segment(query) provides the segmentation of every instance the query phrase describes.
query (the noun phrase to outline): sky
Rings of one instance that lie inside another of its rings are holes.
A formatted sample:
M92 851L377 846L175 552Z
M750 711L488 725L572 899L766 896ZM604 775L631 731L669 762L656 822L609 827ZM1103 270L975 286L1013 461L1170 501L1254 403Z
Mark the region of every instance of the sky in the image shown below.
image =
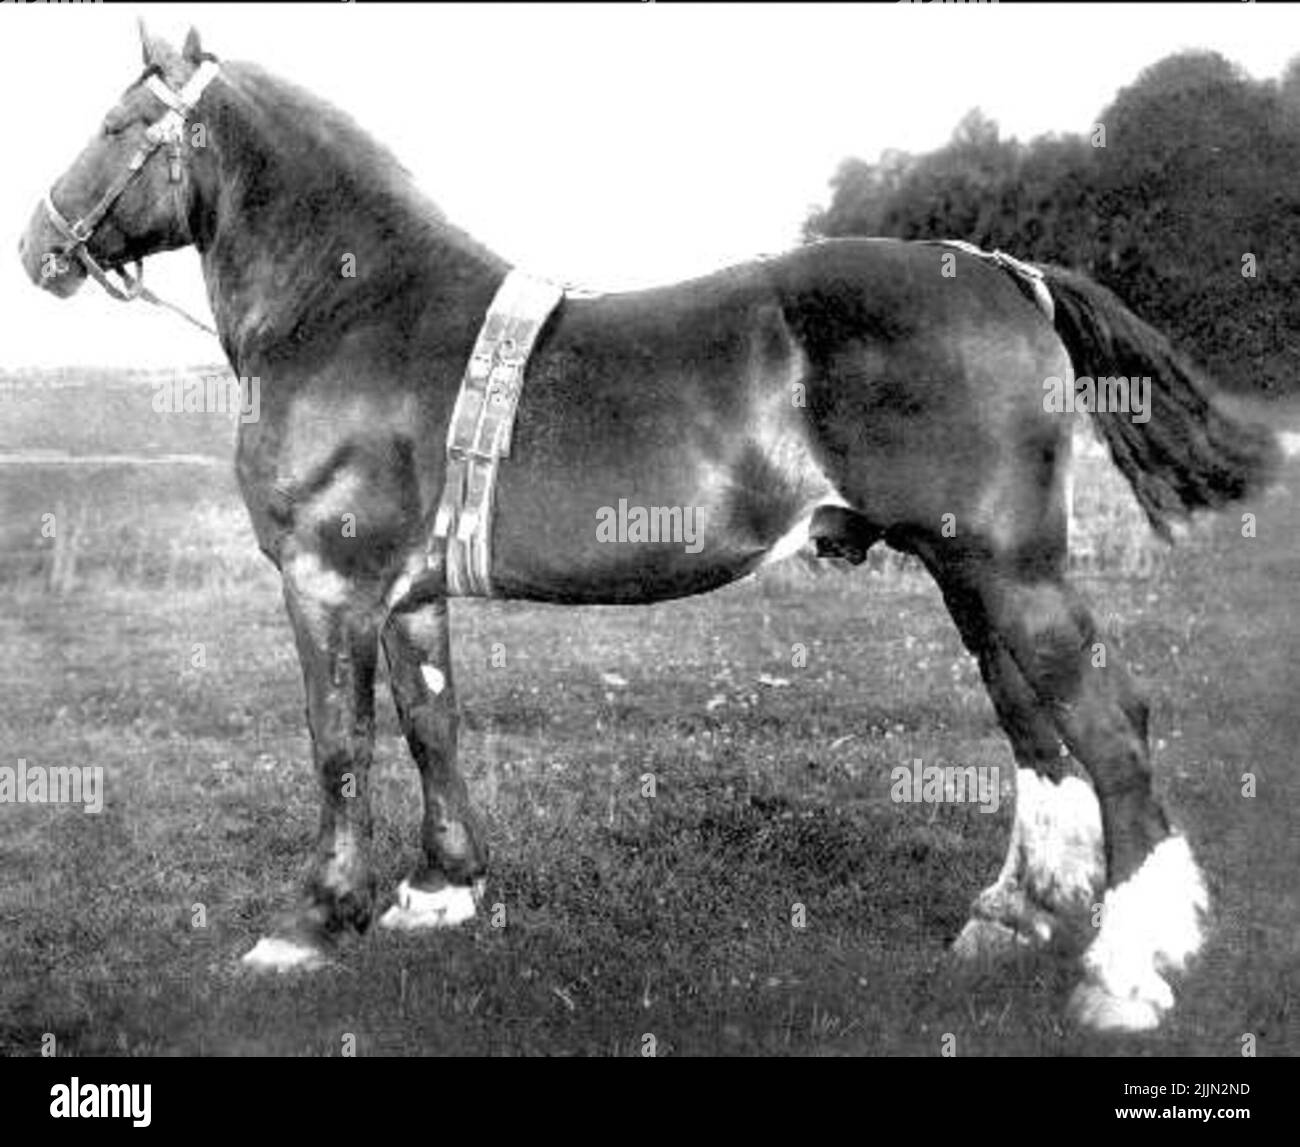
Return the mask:
M179 45L191 24L218 57L253 60L333 101L389 146L451 219L514 263L538 274L604 291L670 282L795 245L809 207L827 201L829 177L847 155L875 159L887 147L921 152L943 144L966 111L977 105L998 122L1005 137L1087 131L1102 108L1144 67L1181 48L1214 48L1260 79L1277 76L1300 47L1300 8L1290 5L918 5L351 5L20 5L0 2L0 68L8 111L0 119L5 170L0 199L0 366L84 364L160 367L221 361L217 342L161 309L113 301L91 283L70 301L57 301L29 284L16 257L16 242L40 196L71 162L140 67L136 16ZM146 279L155 290L208 318L198 257L186 250L146 261Z

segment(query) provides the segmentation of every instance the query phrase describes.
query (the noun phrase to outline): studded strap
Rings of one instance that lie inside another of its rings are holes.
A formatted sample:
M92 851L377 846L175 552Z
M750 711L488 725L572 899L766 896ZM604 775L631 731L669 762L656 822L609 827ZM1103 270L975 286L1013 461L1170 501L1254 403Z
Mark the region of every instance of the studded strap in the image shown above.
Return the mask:
M509 455L526 365L537 338L565 291L555 284L512 269L491 304L462 381L448 429L446 477L432 532L431 547L445 540L445 574L448 595L491 597L491 543L496 479L500 460Z

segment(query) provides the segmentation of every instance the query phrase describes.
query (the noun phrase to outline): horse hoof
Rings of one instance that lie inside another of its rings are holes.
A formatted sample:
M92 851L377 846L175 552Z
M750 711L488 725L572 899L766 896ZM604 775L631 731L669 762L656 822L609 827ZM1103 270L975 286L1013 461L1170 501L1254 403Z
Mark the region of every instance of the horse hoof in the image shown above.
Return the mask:
M425 891L411 887L409 880L403 880L397 889L397 902L384 913L379 922L381 927L391 930L413 932L458 926L476 915L477 905L482 896L485 882L480 880L472 886L448 884L437 890Z
M1040 914L1025 922L1033 931L1028 931L1023 927L1015 927L1004 922L974 915L966 924L951 946L952 951L959 959L967 960L998 955L1013 949L1047 944L1052 940L1053 929L1045 915Z
M1149 1031L1159 1026L1165 1009L1158 1001L1135 996L1121 997L1114 994L1098 983L1087 981L1077 986L1070 1000L1070 1013L1080 1025L1101 1032L1128 1032Z
M328 965L330 961L315 947L304 942L276 937L263 937L242 959L243 965L258 971L272 971L281 973L295 971L316 971Z
M1029 941L1014 928L1000 922L973 916L966 924L959 935L952 943L951 950L960 959L971 960L986 956L997 955Z

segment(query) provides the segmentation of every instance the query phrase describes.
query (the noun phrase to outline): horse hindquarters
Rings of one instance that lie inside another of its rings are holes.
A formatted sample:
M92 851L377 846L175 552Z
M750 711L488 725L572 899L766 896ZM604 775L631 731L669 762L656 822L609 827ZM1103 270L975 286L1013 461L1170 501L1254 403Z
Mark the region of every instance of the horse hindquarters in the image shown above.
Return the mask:
M1198 947L1205 890L1184 840L1171 836L1166 815L1152 792L1146 705L1110 647L1097 659L1098 631L1088 610L1065 581L1067 547L1064 496L1070 421L1043 408L1043 380L1069 369L1064 349L1044 319L1002 273L959 260L957 281L944 286L934 254L933 281L914 272L899 288L879 283L874 299L860 303L856 341L831 341L812 357L826 376L810 393L810 405L830 475L852 510L883 531L887 542L920 555L939 585L967 646L977 659L1020 768L1016 830L1005 870L977 904L976 917L997 917L1014 934L1042 940L1060 917L1078 916L1106 885L1099 932L1087 955L1088 980L1075 999L1080 1018L1096 1027L1149 1028L1173 1002L1161 970L1181 966ZM1084 766L1095 788L1095 799L1078 779L1061 777L1061 743ZM964 948L978 947L979 923L965 934ZM941 301L926 292L950 291Z

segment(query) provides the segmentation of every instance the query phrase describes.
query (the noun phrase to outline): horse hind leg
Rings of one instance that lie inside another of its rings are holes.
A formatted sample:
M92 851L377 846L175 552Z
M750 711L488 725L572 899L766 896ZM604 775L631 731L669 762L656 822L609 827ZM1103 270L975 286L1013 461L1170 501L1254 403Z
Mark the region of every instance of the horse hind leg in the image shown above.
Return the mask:
M1088 781L1072 773L1072 763L1049 714L1040 705L1006 650L993 646L979 652L981 670L1001 724L1010 739L1017 765L1013 824L1006 858L997 879L973 901L971 918L952 946L959 957L970 958L1016 945L1045 944L1059 935L1063 926L1076 926L1096 901L1106 880L1100 809Z
M458 723L451 668L448 610L445 598L394 611L383 630L382 641L390 672L391 688L402 727L421 777L424 807L422 829L423 864L399 885L396 902L380 919L381 927L403 931L422 931L458 925L473 917L483 894L488 855L482 828L470 805L467 788L457 764Z
M1202 944L1202 918L1208 905L1204 883L1184 836L1172 833L1163 810L1153 795L1147 741L1147 708L1112 649L1104 649L1088 610L1058 574L1023 573L970 550L930 563L963 630L984 630L984 641L1003 647L1041 709L1050 714L1065 744L1091 776L1099 800L1106 862L1106 891L1099 915L1099 930L1084 956L1086 977L1072 998L1072 1009L1083 1024L1100 1029L1142 1030L1156 1026L1175 1000L1163 973L1181 970Z

